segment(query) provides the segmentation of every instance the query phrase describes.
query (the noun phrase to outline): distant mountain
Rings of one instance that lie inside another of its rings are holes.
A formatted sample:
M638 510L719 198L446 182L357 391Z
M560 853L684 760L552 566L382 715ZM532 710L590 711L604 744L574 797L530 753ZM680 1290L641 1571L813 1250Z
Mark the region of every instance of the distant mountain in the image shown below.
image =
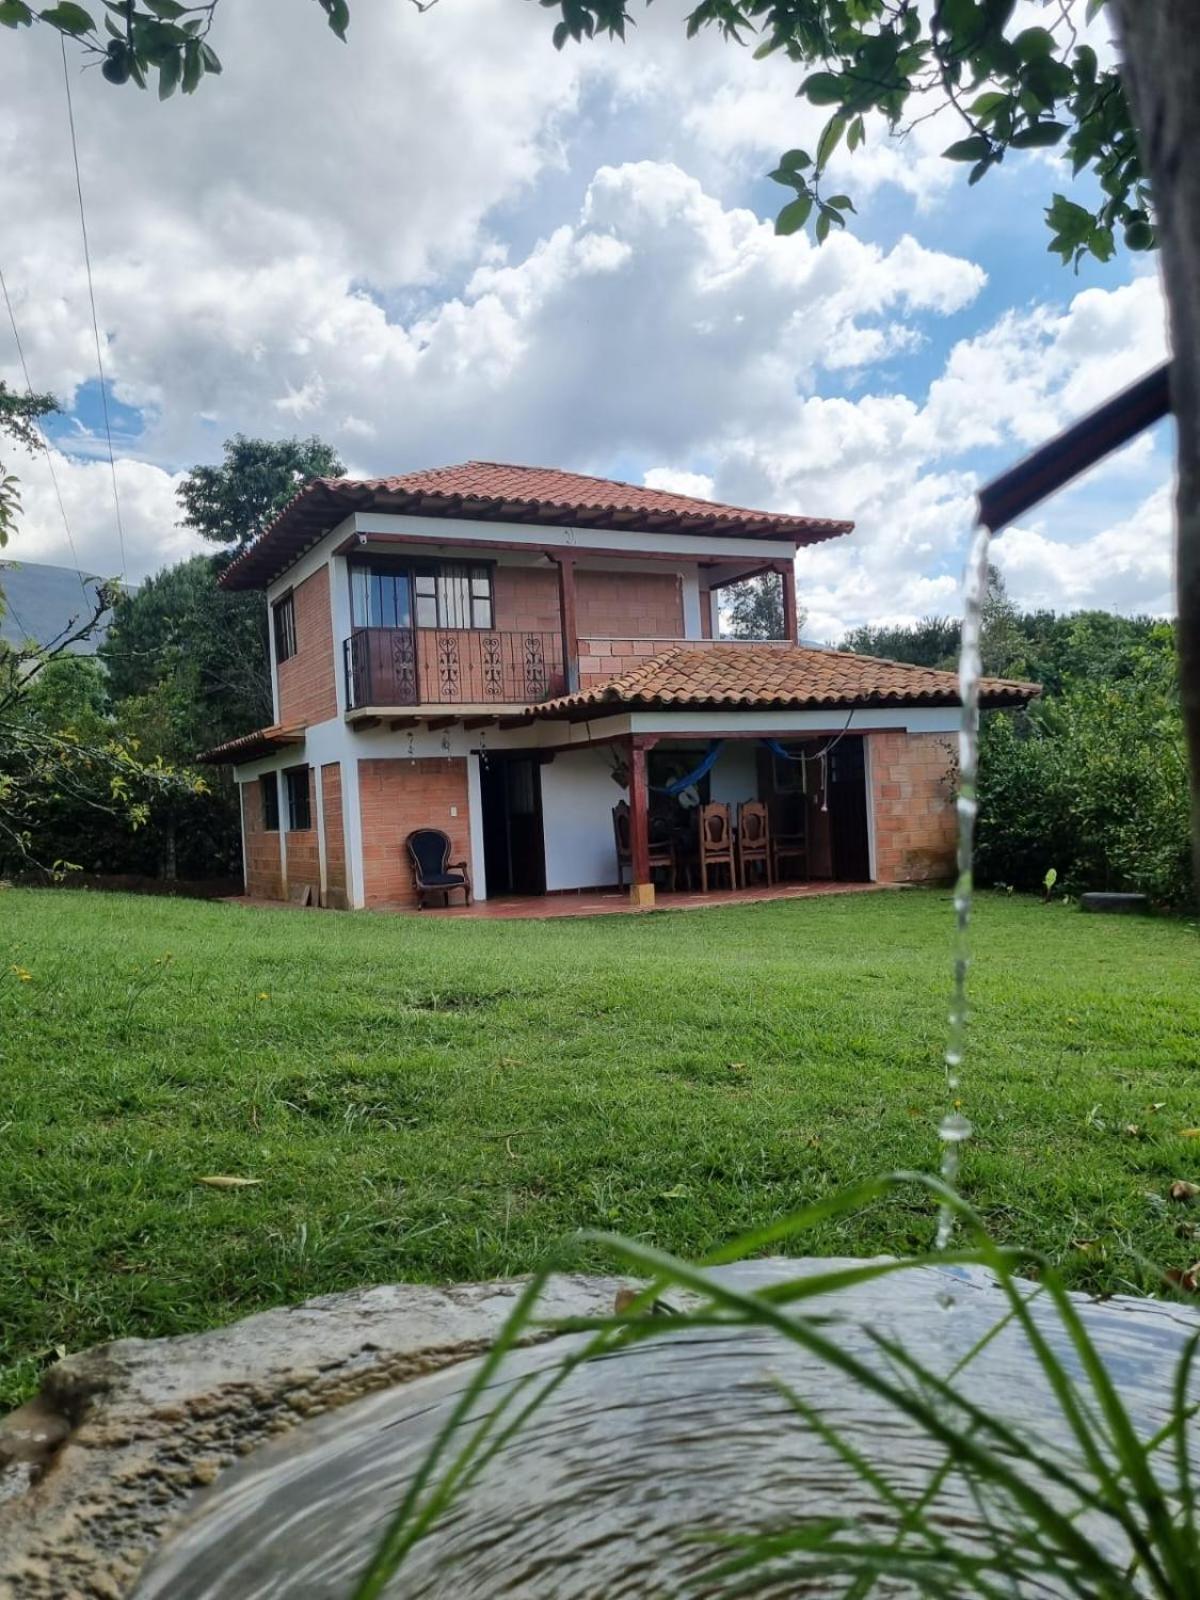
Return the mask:
M44 647L57 638L76 621L84 621L91 613L100 579L74 569L14 560L0 560L0 595L4 596L0 610L0 641L19 646L31 638ZM107 631L105 619L90 636L73 647L76 653L93 655Z

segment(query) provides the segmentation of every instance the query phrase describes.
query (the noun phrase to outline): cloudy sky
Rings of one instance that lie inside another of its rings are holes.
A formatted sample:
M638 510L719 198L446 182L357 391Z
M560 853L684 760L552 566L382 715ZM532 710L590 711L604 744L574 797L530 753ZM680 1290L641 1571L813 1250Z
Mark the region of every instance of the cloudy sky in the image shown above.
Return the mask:
M71 57L80 153L124 519L123 553L115 527L57 39L46 30L0 37L0 258L34 387L52 390L68 409L51 427L67 522L83 567L135 580L191 552L173 496L182 469L218 458L227 435L317 433L336 445L353 472L380 474L477 458L556 465L768 508L856 519L856 534L801 557L800 582L812 636L836 640L846 626L953 610L975 484L1163 357L1163 308L1153 261L1125 257L1072 274L1047 253L1042 208L1055 188L1071 192L1068 171L1042 152L1012 159L973 190L937 153L958 134L936 117L898 144L876 129L838 176L859 207L852 232L818 249L803 238L775 239L770 222L785 193L763 177L783 149L812 144L825 116L796 99L797 70L712 39L685 41L682 4L656 0L628 41L552 50L553 13L518 0L443 0L423 14L402 0L357 0L348 46L332 38L317 7L286 0L225 1L212 36L226 69L187 100L112 88ZM1170 434L1159 429L1002 537L995 554L1021 604L1169 611ZM8 555L75 564L44 460L19 460L27 515ZM7 318L0 320L0 376L22 384Z

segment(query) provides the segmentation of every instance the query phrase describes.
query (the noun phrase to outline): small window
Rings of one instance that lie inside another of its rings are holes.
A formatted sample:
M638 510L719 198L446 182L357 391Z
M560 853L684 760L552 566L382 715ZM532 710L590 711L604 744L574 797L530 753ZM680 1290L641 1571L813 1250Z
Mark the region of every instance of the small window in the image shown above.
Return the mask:
M415 573L414 580L414 589L416 625L422 628L438 628L439 622L437 592L437 578L433 572Z
M308 831L312 825L311 821L309 768L305 766L287 770L284 774L287 791L288 819L288 832Z
M262 823L264 831L278 832L280 823L278 775L273 772L260 777L259 782L261 797Z
M412 624L409 573L376 567L356 566L352 569L352 625L359 627L410 628Z
M294 594L290 592L274 605L274 632L276 661L281 663L293 657L297 652Z

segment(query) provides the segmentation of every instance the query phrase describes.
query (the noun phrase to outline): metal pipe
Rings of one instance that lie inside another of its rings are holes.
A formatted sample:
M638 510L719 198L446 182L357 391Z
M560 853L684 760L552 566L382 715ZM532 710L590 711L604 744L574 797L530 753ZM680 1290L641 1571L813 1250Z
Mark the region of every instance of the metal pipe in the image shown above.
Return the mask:
M1164 363L985 486L978 494L979 520L994 533L1171 412L1169 363Z

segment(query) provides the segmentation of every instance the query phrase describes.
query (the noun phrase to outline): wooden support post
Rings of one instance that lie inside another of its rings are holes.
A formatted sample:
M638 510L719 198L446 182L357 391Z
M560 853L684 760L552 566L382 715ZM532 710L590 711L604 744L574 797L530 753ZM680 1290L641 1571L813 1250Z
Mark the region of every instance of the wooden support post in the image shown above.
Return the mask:
M649 868L649 794L646 761L646 747L640 740L631 737L629 760L629 785L631 868L630 899L634 905L645 908L654 907L655 891Z
M784 636L793 645L797 643L798 631L795 562L781 562L778 567L782 589L784 621Z
M566 693L571 694L578 692L580 686L579 654L574 555L554 552L552 556L558 567L561 630Z

